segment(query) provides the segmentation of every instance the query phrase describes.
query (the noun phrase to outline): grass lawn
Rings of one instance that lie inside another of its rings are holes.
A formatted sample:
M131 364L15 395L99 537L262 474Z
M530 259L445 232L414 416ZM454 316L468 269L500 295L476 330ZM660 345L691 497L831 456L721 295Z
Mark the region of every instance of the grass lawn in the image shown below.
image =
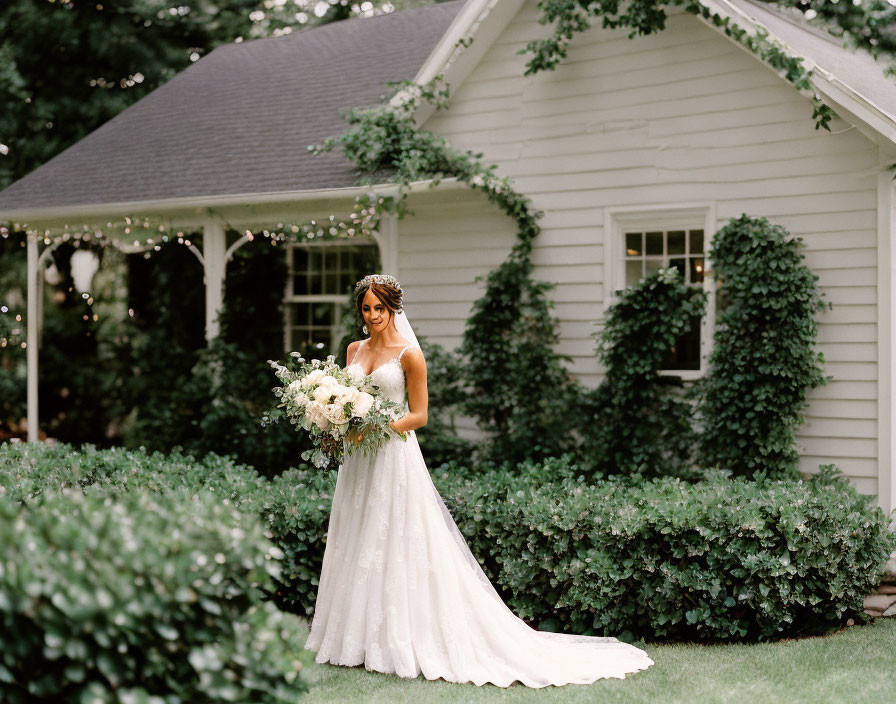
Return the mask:
M649 644L646 649L656 665L623 679L600 680L590 685L571 685L531 689L517 683L505 689L491 685L455 684L443 680L427 681L422 675L415 680L365 670L363 666L352 668L315 664L308 673L313 688L303 700L309 704L329 702L377 702L392 704L428 704L432 702L587 702L591 704L613 702L662 704L716 702L761 704L806 702L813 704L832 703L867 704L896 702L896 618L880 618L866 626L854 626L832 635L754 645L715 645Z

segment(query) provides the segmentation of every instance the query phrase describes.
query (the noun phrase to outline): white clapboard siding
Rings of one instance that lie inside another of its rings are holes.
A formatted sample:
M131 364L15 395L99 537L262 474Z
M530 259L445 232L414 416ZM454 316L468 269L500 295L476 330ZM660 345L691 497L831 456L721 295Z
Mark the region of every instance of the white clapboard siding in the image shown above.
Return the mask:
M842 120L834 119L831 133L813 128L811 103L761 62L687 13L671 14L665 32L629 40L625 31L595 27L573 38L566 59L554 70L523 77L527 57L516 54L532 39L549 36L551 28L538 24L537 0L528 0L462 85L454 87L451 109L433 114L424 126L459 148L480 152L544 213L533 251L536 278L557 284L550 293L561 336L557 351L572 358L569 368L586 386L597 386L603 373L594 355L596 324L604 313L605 208L712 202L719 227L738 215L765 216L803 240L803 253L833 309L819 314L818 350L824 353L829 384L810 391L805 423L798 433L804 471L815 471L820 463L835 462L868 494L876 491L877 463L877 146ZM459 345L470 307L485 289L474 279L500 263L516 240L512 222L476 192L440 205L437 195L420 196L416 214L400 222L399 265L409 313L426 337L449 348ZM474 423L463 418L464 432L475 433Z

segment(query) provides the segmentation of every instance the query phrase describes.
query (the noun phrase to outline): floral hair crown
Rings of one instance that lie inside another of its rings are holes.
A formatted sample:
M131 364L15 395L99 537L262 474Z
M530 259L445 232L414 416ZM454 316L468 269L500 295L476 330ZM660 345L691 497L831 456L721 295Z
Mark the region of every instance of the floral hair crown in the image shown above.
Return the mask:
M403 294L400 283L395 277L387 274L372 274L366 276L356 283L355 290L355 295L357 295L358 291L364 287L368 287L373 283L390 285L398 290L399 302ZM400 302L396 312L401 312L403 308Z
M357 293L359 289L370 286L373 283L390 285L398 290L401 296L402 291L400 283L395 277L385 274L372 274L366 276L356 283L355 292Z

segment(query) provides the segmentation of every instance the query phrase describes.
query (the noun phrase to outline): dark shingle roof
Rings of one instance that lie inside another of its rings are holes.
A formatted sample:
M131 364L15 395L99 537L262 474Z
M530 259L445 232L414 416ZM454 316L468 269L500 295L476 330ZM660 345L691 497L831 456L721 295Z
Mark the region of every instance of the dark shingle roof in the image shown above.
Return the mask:
M466 0L459 0L367 18L351 19L283 36L222 45L43 165L0 192L0 211L16 210L216 195L275 192L353 186L352 166L338 150L314 156L306 146L342 132L347 124L339 118L340 109L377 103L390 91L386 81L413 78Z

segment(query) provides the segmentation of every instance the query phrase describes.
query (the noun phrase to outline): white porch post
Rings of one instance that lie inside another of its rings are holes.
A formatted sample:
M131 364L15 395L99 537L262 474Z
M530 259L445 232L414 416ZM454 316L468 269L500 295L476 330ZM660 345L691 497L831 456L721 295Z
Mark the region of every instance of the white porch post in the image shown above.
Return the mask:
M27 442L38 442L38 353L39 323L38 319L39 271L38 241L36 237L28 237L27 246L27 311L26 334L27 392Z
M210 219L203 224L203 252L204 280L206 287L206 339L209 343L220 334L220 324L217 317L223 309L224 289L224 283L226 267L226 239L224 230L220 223Z
M382 271L391 274L400 280L400 274L398 268L398 218L393 213L387 212L382 214L378 229L374 232L374 236L380 246Z

